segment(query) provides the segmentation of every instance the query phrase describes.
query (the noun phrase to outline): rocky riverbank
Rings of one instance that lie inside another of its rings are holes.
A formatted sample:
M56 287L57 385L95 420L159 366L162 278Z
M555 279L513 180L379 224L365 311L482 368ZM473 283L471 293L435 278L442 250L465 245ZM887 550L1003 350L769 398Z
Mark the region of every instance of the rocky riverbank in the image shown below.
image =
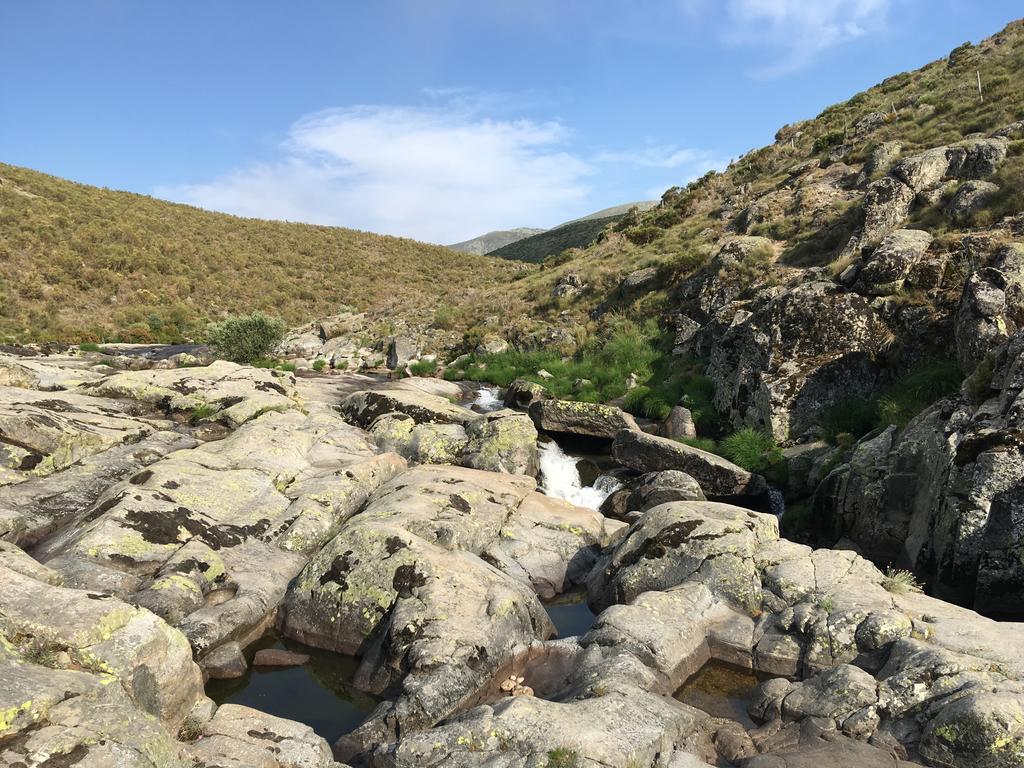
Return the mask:
M777 518L736 504L763 491L764 480L713 455L644 432L616 409L582 404L473 412L461 386L427 378L390 382L343 374L310 377L221 363L171 368L157 361L131 371L97 364L99 352L0 356L0 432L4 455L0 507L0 765L327 768L343 760L355 766L802 766L827 760L840 765L1016 766L1024 761L1023 624L996 621L923 594L848 549L815 549L780 538ZM243 673L252 655L244 651L272 630L311 646L358 659L351 684L381 701L360 725L331 746L308 725L206 697L204 682ZM537 492L540 432L601 434L626 474L615 517ZM707 664L721 662L754 671L762 678L748 704L754 727L711 715L672 696ZM989 419L1010 418L1021 388L1019 342L1012 340L996 363ZM582 590L597 619L583 635L557 638L547 602ZM870 479L870 463L854 461L842 472ZM988 440L970 457L976 465L1001 442ZM903 445L890 439L880 461Z

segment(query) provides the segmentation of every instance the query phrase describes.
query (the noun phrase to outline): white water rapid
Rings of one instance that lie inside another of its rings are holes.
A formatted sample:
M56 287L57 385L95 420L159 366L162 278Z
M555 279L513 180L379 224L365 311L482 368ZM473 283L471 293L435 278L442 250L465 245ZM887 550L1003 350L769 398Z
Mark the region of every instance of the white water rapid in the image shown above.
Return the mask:
M593 487L583 486L577 466L578 459L565 453L554 440L540 443L540 490L548 496L560 498L580 506L598 509L607 497L623 485L611 475L602 475L598 477Z

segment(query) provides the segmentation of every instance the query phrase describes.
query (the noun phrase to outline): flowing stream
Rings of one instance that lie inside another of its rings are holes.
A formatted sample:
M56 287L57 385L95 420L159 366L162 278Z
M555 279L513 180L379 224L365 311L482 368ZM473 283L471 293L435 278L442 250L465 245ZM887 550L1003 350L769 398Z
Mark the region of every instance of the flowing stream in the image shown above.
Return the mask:
M591 487L583 485L578 467L579 458L567 454L555 440L548 440L539 445L540 489L546 495L563 499L579 506L598 509L607 497L623 485L615 478L607 474L600 475Z
M479 413L487 413L503 409L504 403L500 396L500 389L497 387L490 387L482 384L476 392L476 397L473 402L468 404L470 408Z

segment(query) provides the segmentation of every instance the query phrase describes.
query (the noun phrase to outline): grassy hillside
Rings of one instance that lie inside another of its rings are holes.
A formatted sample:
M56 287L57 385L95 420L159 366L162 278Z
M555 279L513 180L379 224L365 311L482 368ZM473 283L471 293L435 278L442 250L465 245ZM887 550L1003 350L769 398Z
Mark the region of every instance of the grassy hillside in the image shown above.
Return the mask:
M547 230L536 228L517 228L509 230L493 231L469 240L447 246L450 248L462 252L480 255L486 254L520 240L545 232Z
M335 312L340 305L401 316L430 316L439 304L473 306L492 283L505 284L520 267L495 259L473 256L422 243L339 228L239 218L131 194L77 184L23 168L0 164L0 336L17 341L177 340L201 334L207 321L223 314L261 309L278 315L293 325Z
M626 274L642 267L658 267L661 286L672 286L707 265L722 235L740 230L738 219L746 207L774 192L784 193L793 178L792 170L809 161L826 166L845 164L856 170L883 141L899 141L903 158L928 148L958 141L972 133L987 133L1024 119L1024 21L1016 21L978 45L963 44L948 55L915 71L900 74L823 111L818 117L782 127L774 144L748 152L722 173L711 173L686 187L669 189L658 206L632 219L619 221L605 236L585 249L570 252L517 282L515 297L542 310L532 316L552 319L568 311L584 326L591 311L604 304ZM750 234L772 237L783 251L778 263L801 267L831 265L854 225L857 207L838 202L826 214L807 218L782 210L746 230ZM995 180L1004 190L988 209L990 218L1019 211L1024 184L1024 161L1019 140L1010 148L1012 157ZM577 274L588 287L572 302L551 299L551 290L561 277L570 272ZM642 312L668 311L666 290L642 297ZM514 258L532 243L533 237L493 254ZM559 250L554 242L550 248L538 248L539 260ZM936 235L946 234L948 222L930 227ZM985 99L978 99L977 80L980 73ZM917 217L912 225L930 228Z

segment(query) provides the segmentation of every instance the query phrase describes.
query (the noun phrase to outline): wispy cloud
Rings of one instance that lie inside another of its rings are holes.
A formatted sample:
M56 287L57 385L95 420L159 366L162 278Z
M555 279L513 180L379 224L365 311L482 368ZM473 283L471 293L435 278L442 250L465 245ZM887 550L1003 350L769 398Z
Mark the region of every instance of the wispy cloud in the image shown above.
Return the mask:
M635 149L586 152L573 148L574 134L563 122L511 118L507 113L517 100L465 89L427 91L428 106L362 106L327 110L305 116L293 124L270 161L250 163L208 181L156 188L157 196L238 215L345 226L441 243L457 242L492 230L520 226L549 226L619 201L606 199L609 188L621 189L622 178L634 178L633 189L623 188L628 200L641 193L658 177L666 176L664 188L684 183L728 162L710 151L650 144ZM641 190L637 174L645 174Z
M593 163L613 163L630 165L636 167L681 170L686 178L677 179L674 184L685 183L711 170L720 170L728 164L728 159L710 151L692 148L681 148L674 145L647 145L642 147L624 150L599 152L593 159Z
M723 38L731 44L767 48L775 52L776 60L751 74L766 78L776 77L804 68L826 49L860 38L884 28L891 10L892 0L729 0L728 9L731 24Z
M438 242L453 242L517 223L553 223L575 212L587 193L587 179L594 169L567 149L571 132L559 122L488 118L478 114L478 104L470 108L465 94L446 94L458 97L441 106L411 107L376 105L327 110L301 118L292 126L276 160L250 164L208 182L157 188L156 195L239 215L348 226Z

